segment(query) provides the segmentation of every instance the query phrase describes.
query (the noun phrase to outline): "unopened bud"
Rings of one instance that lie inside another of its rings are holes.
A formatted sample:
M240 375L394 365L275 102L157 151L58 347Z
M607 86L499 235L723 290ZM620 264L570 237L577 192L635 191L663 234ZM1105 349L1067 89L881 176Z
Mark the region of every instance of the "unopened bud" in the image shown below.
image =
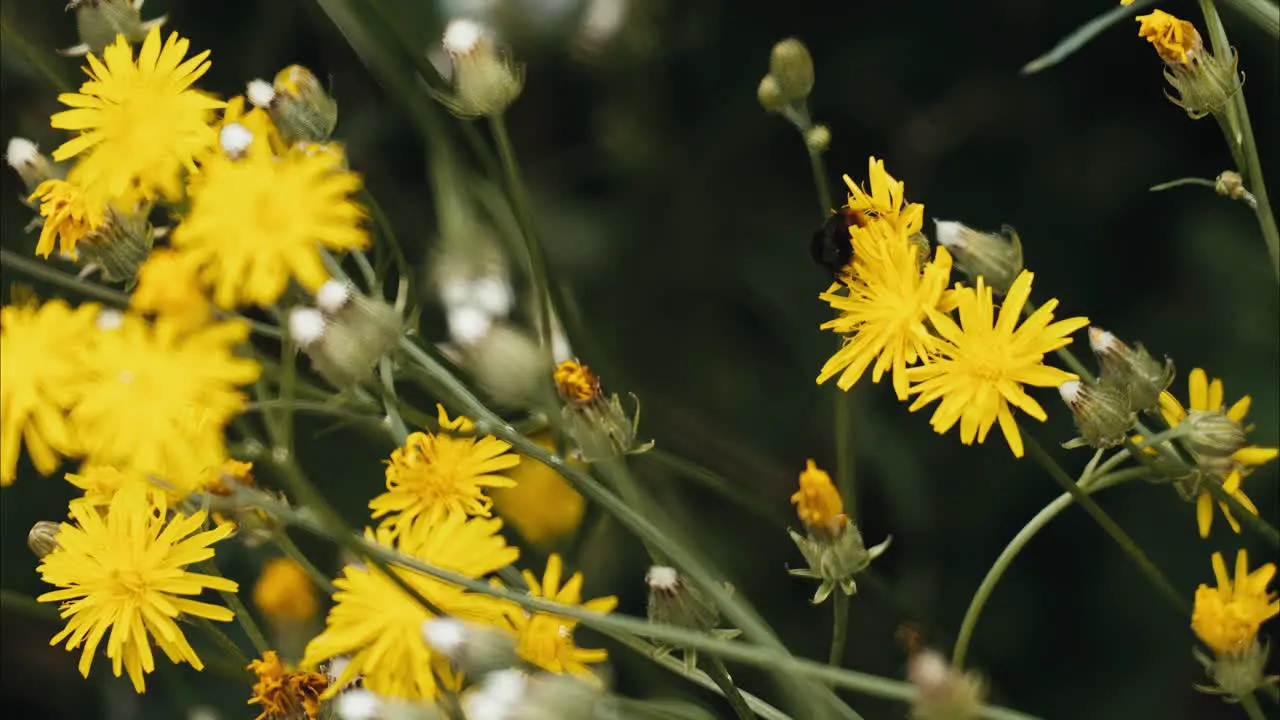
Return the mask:
M1213 686L1194 686L1198 691L1224 695L1238 700L1268 686L1273 687L1280 682L1280 678L1273 676L1268 677L1265 673L1270 648L1255 637L1252 643L1240 652L1227 654L1216 654L1212 659L1197 651L1193 654L1197 660L1205 669L1206 673L1213 682Z
M1241 200L1251 207L1256 209L1256 198L1245 186L1243 179L1239 173L1231 170L1227 170L1221 173L1215 180L1214 188L1218 194L1233 200Z
M464 621L449 617L438 617L424 621L421 630L424 641L434 650L450 660L470 678L477 679L496 671L513 667L521 662L516 653L515 640L511 634L492 627Z
M432 93L455 114L463 118L492 117L499 115L518 97L523 87L523 68L497 49L488 29L475 21L455 18L446 28L441 45L452 63L452 91L447 93Z
M981 276L997 295L1003 295L1023 269L1023 255L1019 237L1011 227L1005 226L1002 234L988 233L974 230L958 222L935 220L935 240L950 251L954 258L955 266L971 278L975 279Z
M831 138L831 133L829 129L826 125L819 124L812 127L804 133L804 139L806 147L811 154L817 154L826 151L830 144Z
M776 78L782 96L787 103L803 102L811 92L815 82L814 67L811 55L803 42L796 38L788 38L776 44L771 51L769 74Z
M371 374L377 361L393 349L403 333L403 326L399 314L381 299L365 296L340 283L335 286L332 281L322 286L316 301L324 307L316 311L324 319L322 335L308 343L303 343L302 338L314 335L305 331L315 327L315 320L304 321L304 335L299 337L299 344L311 359L315 369L338 387L348 387L357 383Z
M1136 416L1122 390L1110 384L1094 385L1083 384L1078 380L1070 380L1059 386L1060 395L1073 413L1075 424L1085 445L1099 449L1114 447L1123 443L1136 420ZM1068 444L1073 447L1080 445L1076 442Z
M31 195L41 183L57 177L55 168L47 156L40 153L35 143L25 138L19 137L10 138L5 155L6 163L17 172L23 182L25 189L24 195Z
M1239 422L1233 420L1220 410L1200 411L1192 410L1183 421L1189 428L1183 439L1185 446L1199 457L1212 460L1229 457L1244 446L1247 440L1245 431Z
M141 20L140 9L143 3L132 0L71 0L65 8L76 11L76 24L81 46L64 51L63 54L80 55L90 51L100 58L103 50L115 41L117 35L122 35L129 44L133 45L142 41L152 27L162 26L167 19L165 15L146 22Z
M766 74L761 80L757 90L757 100L767 112L774 113L780 112L788 104L777 79L772 75Z
M129 213L109 206L102 228L86 236L77 248L83 263L100 267L104 279L110 282L124 282L127 288L132 288L139 269L154 247L155 229L148 220L149 208L143 207Z
M858 591L853 575L864 570L889 547L892 537L887 537L885 541L868 549L857 526L846 517L835 533L810 534L806 537L793 530L788 531L790 536L809 564L809 568L788 570L791 575L821 580L821 583L812 600L814 604L821 603L837 587L846 595L853 595Z
M255 107L263 109L269 109L276 97L276 92L271 83L261 79L254 79L248 83L246 90L246 96L249 102Z
M1131 409L1136 412L1142 412L1157 407L1161 392L1167 389L1174 379L1175 371L1172 361L1167 359L1162 365L1139 343L1134 348L1127 345L1110 332L1091 326L1088 332L1090 345L1101 367L1100 383L1110 385L1122 391L1127 398Z
M575 407L580 407L597 399L601 394L600 378L590 370L588 366L575 360L570 360L558 364L555 368L553 376L557 391L566 404Z
M924 649L912 654L908 660L907 679L917 689L913 702L913 716L922 720L968 720L979 717L985 692L985 684L976 674L959 672L938 650Z
M492 324L478 341L464 348L464 364L474 375L478 383L500 403L515 407L526 408L553 404L547 372L551 365L550 356L529 333L507 322L498 322Z
M649 620L655 623L680 626L700 631L707 631L716 627L720 619L719 610L697 587L686 582L675 568L666 566L652 566L646 574L645 581L649 588L647 611Z
M252 144L254 139L254 134L242 124L232 122L223 126L219 133L219 145L227 156L234 159L242 156Z
M623 408L617 394L606 397L601 388L599 378L584 365L575 360L566 360L557 365L553 374L556 389L564 403L563 414L568 424L570 433L577 442L582 459L591 462L610 455L638 454L646 452L654 446L653 441L639 442L637 437L640 409L638 398L631 395L636 404L635 412L628 414Z
M289 336L301 347L306 350L322 339L327 323L323 314L317 308L304 307L293 309L290 313L288 321Z
M283 140L288 146L298 142L322 142L327 140L335 127L338 116L337 102L325 90L316 76L307 68L295 64L285 68L275 75L272 87L275 96L269 101L268 111ZM265 98L265 92L259 92L259 100Z
M43 558L58 548L57 536L60 530L60 523L48 521L39 521L33 525L28 534L27 543L32 552L39 558Z

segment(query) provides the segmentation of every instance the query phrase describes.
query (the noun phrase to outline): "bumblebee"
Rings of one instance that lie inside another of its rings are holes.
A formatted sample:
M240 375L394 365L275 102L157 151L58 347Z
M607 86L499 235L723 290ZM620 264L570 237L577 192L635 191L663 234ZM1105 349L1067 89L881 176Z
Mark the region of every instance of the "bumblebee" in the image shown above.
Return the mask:
M812 237L810 247L811 256L816 263L829 271L838 278L851 263L854 255L850 232L851 226L864 226L869 218L862 212L845 207L835 211Z

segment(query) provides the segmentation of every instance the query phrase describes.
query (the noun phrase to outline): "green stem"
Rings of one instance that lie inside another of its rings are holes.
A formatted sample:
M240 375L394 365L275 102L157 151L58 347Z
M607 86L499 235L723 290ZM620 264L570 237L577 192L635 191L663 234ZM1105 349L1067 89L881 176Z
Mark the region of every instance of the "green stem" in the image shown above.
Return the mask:
M1262 711L1254 694L1247 694L1239 699L1239 703L1250 720L1265 720L1265 715Z
M237 593L233 591L218 591L223 600L234 614L238 622L259 656L271 648L261 630ZM204 572L215 577L224 577L217 567L214 561L210 559L200 563L196 566Z
M1196 177L1185 177L1162 183L1150 187L1148 191L1155 192L1162 191L1178 187L1191 185L1208 187L1216 190L1217 184L1215 180Z
M279 436L272 439L274 443L287 449L293 448L294 416L294 405L296 390L297 366L296 347L292 337L287 334L281 341L280 359L281 363L281 371L279 381L279 398L281 405L279 409Z
M836 592L832 594L834 599L833 608L833 623L832 636L828 661L831 666L842 667L848 628L848 622L850 603L849 596L842 592Z
M1230 493L1223 488L1222 481L1216 478L1206 477L1201 481L1201 487L1207 490L1218 502L1226 504L1231 511L1233 516L1243 525L1262 537L1273 549L1280 549L1280 532L1263 518L1245 508L1243 504Z
M246 668L250 660L235 642L209 620L207 618L190 616L186 618L204 632L221 648L228 653L241 668Z
M1237 158L1240 173L1246 178L1249 190L1255 198L1254 210L1272 263L1275 276L1280 282L1280 233L1271 207L1243 88L1231 96L1224 133L1229 146ZM1230 58L1233 52L1213 0L1199 0L1215 55L1224 60Z
M737 716L741 720L753 720L756 716L733 681L723 661L711 654L704 657L703 663L707 675L717 686Z
M390 356L385 355L379 359L378 368L383 395L384 406L393 439L398 446L404 445L409 433L398 406L398 397L395 389Z
M274 542L284 555L298 563L308 575L316 586L324 591L326 595L332 596L337 589L326 574L320 571L298 547L282 527L273 537Z
M59 613L56 605L41 603L35 599L18 592L6 589L0 589L0 608L16 611L31 617L55 622L59 620Z
M1013 561L1037 534L1053 519L1074 502L1071 493L1065 493L1052 501L1038 513L1018 532L1001 553L988 571L971 600L961 625L952 653L952 662L958 668L963 666L980 615L995 588ZM1146 468L1131 468L1111 475L1094 475L1097 479L1081 488L1084 492L1090 494L1131 479L1146 476Z
M826 174L825 164L821 152L809 151L808 154L818 200L820 204L820 220L824 223L828 218L833 210L832 203L832 198ZM804 133L802 129L801 134L804 141Z
M354 260L364 282L365 280L366 294L382 300L382 286L373 267L364 252L359 250L355 250L350 253Z
M1122 528L1083 490L1073 480L1028 431L1026 427L1020 423L1025 445L1031 457L1047 471L1071 496L1120 546L1138 566L1143 573L1180 615L1189 618L1191 607L1172 584Z
M1275 2L1268 0L1223 0L1223 3L1242 15L1260 28L1269 36L1273 38L1280 37L1280 9Z
M358 197L367 209L382 237L390 246L401 281L408 284L407 297L415 308L419 301L416 289L416 273L409 263L403 248L388 217L372 193L365 188L360 191Z
M18 53L55 89L62 94L72 92L72 87L66 79L46 61L44 51L37 50L27 39L25 35L10 28L7 23L0 21L0 34L8 47L16 48Z
M790 517L769 504L760 500L758 494L733 483L717 473L675 453L657 447L639 456L643 460L649 460L672 472L694 481L703 487L723 497L772 525L783 527L792 521Z

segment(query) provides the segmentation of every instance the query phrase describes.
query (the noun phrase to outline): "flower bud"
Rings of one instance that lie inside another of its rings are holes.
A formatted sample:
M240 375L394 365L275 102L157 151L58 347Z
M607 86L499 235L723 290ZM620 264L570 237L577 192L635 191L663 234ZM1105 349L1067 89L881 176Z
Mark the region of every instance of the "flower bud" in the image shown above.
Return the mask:
M446 657L470 678L479 679L493 672L508 669L521 663L516 651L515 640L511 634L493 627L464 621L449 617L435 617L423 622L421 630L424 641L435 651Z
M1239 173L1231 170L1226 170L1219 174L1215 180L1214 188L1218 194L1233 200L1240 200L1256 210L1256 198L1245 186L1244 181Z
M652 441L640 443L637 438L640 409L638 398L632 395L637 407L630 417L623 409L616 393L606 400L597 376L584 365L575 360L567 360L557 365L553 374L557 391L565 402L563 413L571 435L578 444L580 457L588 463L610 454L624 455L645 453L655 445Z
M987 233L974 230L958 222L935 220L937 242L947 248L953 254L955 267L974 279L981 276L997 295L1003 295L1023 269L1023 256L1019 236L1010 226L1004 226L1002 234Z
M133 288L140 267L147 258L154 244L154 229L148 219L149 208L140 208L134 212L124 212L110 206L106 212L104 225L95 232L89 233L77 247L83 263L101 268L103 278L110 282L124 282L127 288Z
M767 112L774 113L779 112L788 105L778 81L773 75L766 74L761 80L757 90L757 98L759 103Z
M1059 386L1060 395L1073 413L1076 427L1084 444L1099 449L1114 447L1124 442L1128 431L1136 421L1136 416L1122 390L1110 384L1086 385L1077 380L1070 380ZM1070 447L1077 447L1081 443L1071 442Z
M60 52L67 55L81 55L91 52L100 57L104 49L116 40L117 35L123 35L128 43L137 44L143 40L151 28L161 26L165 23L167 16L163 16L144 22L140 18L140 9L144 2L133 0L70 0L65 9L76 11L76 25L81 45Z
M832 535L810 533L806 538L792 529L787 532L810 566L806 569L789 570L790 575L818 579L821 583L812 600L814 604L821 603L837 586L847 595L854 595L857 590L853 575L865 569L886 550L892 540L890 536L880 544L868 549L856 525L845 516L839 529Z
M29 532L27 540L28 546L37 558L43 558L59 547L57 540L57 536L60 530L60 523L48 521L39 521L33 525Z
M975 673L961 673L936 650L926 648L913 653L908 660L907 679L917 689L913 702L913 716L922 720L967 720L979 718L986 685Z
M499 403L513 407L550 409L556 406L547 377L547 371L551 364L550 356L527 331L506 322L498 322L490 325L481 337L472 344L462 347L462 362L475 377L479 385Z
M325 90L315 75L305 67L295 64L282 69L274 78L272 86L274 94L269 101L268 112L286 145L292 145L298 142L324 142L329 138L337 122L338 112L337 102ZM266 98L266 93L258 87L258 102Z
M1189 426L1188 432L1183 438L1184 445L1199 457L1212 460L1227 458L1243 447L1247 442L1245 430L1238 421L1233 420L1220 410L1206 411L1193 411L1182 421Z
M1207 674L1214 684L1210 686L1195 685L1196 689L1206 693L1223 695L1238 699L1269 686L1273 686L1280 682L1280 677L1265 675L1269 652L1269 646L1260 642L1255 638L1250 646L1240 652L1229 654L1217 654L1211 658L1198 651L1194 651L1194 657L1205 669Z
M6 163L18 173L25 187L25 195L32 195L38 186L44 181L58 178L55 167L47 156L41 153L33 142L25 138L19 137L14 137L9 140L5 156Z
M719 623L720 615L718 608L704 596L696 586L686 583L674 567L654 565L646 572L645 581L649 588L647 611L650 622L679 626L701 631L711 630Z
M317 302L323 305L318 312L325 322L319 324L321 332L316 336L316 317L308 312L296 317L299 333L294 336L311 359L315 369L338 387L348 387L369 376L378 360L394 348L403 332L401 319L393 308L380 299L366 296L356 292L342 281L330 279L317 292ZM291 331L295 324L295 317L290 315Z
M1140 343L1133 348L1118 339L1113 333L1091 326L1088 332L1090 345L1101 367L1100 383L1110 385L1124 392L1131 409L1137 413L1155 408L1158 404L1160 395L1172 383L1175 373L1172 361L1167 359L1163 364L1153 358Z
M598 399L602 393L599 377L584 364L572 360L560 363L554 368L553 377L557 391L566 404L571 407L582 407Z
M452 62L452 91L447 93L432 91L434 95L455 114L463 118L492 117L499 115L519 96L523 86L523 68L498 50L487 28L472 20L454 19L446 28L441 45Z
M1177 97L1166 93L1168 99L1185 110L1192 119L1222 112L1233 95L1241 89L1242 81L1237 69L1237 57L1234 49L1230 49L1228 57L1216 56L1204 47L1203 40L1193 24L1158 9L1147 15L1139 16L1135 19L1140 23L1139 36L1148 39L1165 63L1164 77L1177 92Z
M804 133L804 140L808 151L812 154L818 154L826 151L830 144L831 138L831 133L829 129L826 125L819 124L812 127Z
M797 103L806 100L814 85L815 77L812 57L803 42L796 38L788 38L774 45L771 52L769 74L776 79L782 98L789 103Z

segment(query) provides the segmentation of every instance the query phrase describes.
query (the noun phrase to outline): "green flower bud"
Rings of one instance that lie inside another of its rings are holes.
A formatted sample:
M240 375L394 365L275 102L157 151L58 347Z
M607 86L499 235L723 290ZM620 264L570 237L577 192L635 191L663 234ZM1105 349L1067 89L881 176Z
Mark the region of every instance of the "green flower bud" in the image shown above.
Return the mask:
M447 657L470 678L477 679L493 672L510 668L520 664L513 635L493 627L464 621L449 617L436 617L424 621L421 630L424 641L434 650Z
M1002 235L976 231L958 222L935 220L936 229L935 238L937 242L947 248L955 258L955 266L971 278L983 277L997 295L1003 295L1023 269L1023 256L1019 236L1010 226L1004 226Z
M37 187L46 180L59 179L63 177L47 156L40 153L34 142L22 137L10 138L5 155L6 163L17 172L25 187L24 199L34 193Z
M1183 444L1200 458L1212 460L1227 458L1243 447L1247 441L1244 428L1221 411L1191 411L1183 422L1189 426L1188 432L1183 438Z
M330 280L321 287L316 296L317 308L296 308L290 313L289 324L290 334L302 350L307 353L317 371L336 386L342 388L349 387L370 376L377 362L394 348L403 333L402 321L394 309L381 300L360 295L342 281Z
M1109 448L1122 444L1136 421L1136 417L1123 390L1109 384L1094 386L1084 384L1077 380L1069 380L1058 387L1063 400L1072 411L1076 425L1084 444L1099 449ZM1073 447L1080 446L1078 442L1068 443Z
M761 80L757 90L757 99L761 106L768 112L776 114L788 105L778 81L774 76L766 74Z
M650 568L645 577L649 590L647 612L650 622L685 627L700 631L707 631L717 626L720 619L719 609L701 593L696 586L686 583L675 568L655 565Z
M33 525L28 534L27 545L36 556L41 559L59 547L57 540L57 536L60 530L60 523L48 521L39 521Z
M797 103L805 101L812 90L815 80L814 67L811 55L803 42L796 38L788 38L776 44L771 51L769 74L775 78L782 97L787 103Z
M82 55L90 51L100 57L103 50L115 41L117 35L123 35L128 43L133 44L141 42L152 27L162 26L168 17L162 16L146 22L141 21L140 10L144 2L132 0L70 0L65 9L75 11L77 31L82 45L59 52L68 55Z
M987 683L975 673L958 671L941 653L931 649L924 649L911 654L907 668L907 679L917 690L913 700L913 717L923 720L967 720L979 718Z
M1171 359L1162 364L1151 356L1141 344L1132 349L1110 332L1091 326L1088 331L1090 344L1101 368L1101 382L1118 388L1126 394L1131 408L1137 412L1154 409L1158 405L1160 394L1170 386L1176 374Z
M314 74L307 68L295 64L285 68L275 75L272 86L274 93L267 107L270 117L286 144L305 143L319 143L327 141L336 125L338 114L337 102L328 94ZM257 102L265 98L254 98Z
M1188 62L1166 62L1164 77L1176 92L1176 96L1166 92L1166 96L1171 102L1185 110L1191 119L1199 119L1207 115L1222 113L1235 94L1241 90L1244 81L1238 71L1238 56L1232 47L1226 56L1217 56L1202 48L1201 52L1188 52Z
M1218 194L1233 200L1240 200L1256 210L1256 197L1245 187L1244 180L1238 172L1227 170L1218 175L1215 181L1214 188Z
M829 129L826 125L819 124L812 127L804 133L804 139L806 147L811 154L817 154L826 151L830 144L831 138L831 133Z
M486 27L470 20L456 19L449 23L444 34L442 46L452 62L452 93L431 92L456 115L463 118L492 117L499 115L519 96L523 87L523 67L498 51Z
M1210 686L1196 685L1195 689L1211 694L1225 695L1231 698L1238 699L1262 689L1280 683L1280 676L1266 676L1265 671L1269 653L1269 646L1262 644L1256 638L1251 646L1239 653L1224 655L1216 655L1212 658L1198 651L1194 651L1194 657L1205 669L1207 674L1214 684Z
M603 717L614 717L609 699L601 690L574 677L541 673L530 675L518 670L510 669L491 673L462 696L461 705L464 715L475 720L498 718L505 720L597 720Z
M856 525L845 517L843 527L830 537L811 534L806 537L793 530L787 531L810 566L806 569L788 570L791 575L816 579L822 581L812 600L814 604L821 603L838 586L847 595L855 595L857 588L853 576L865 569L886 550L892 540L890 536L880 544L868 549Z
M86 236L76 249L82 261L88 266L100 268L104 279L110 282L124 282L129 289L135 284L138 270L146 259L154 245L155 230L148 220L149 208L141 208L132 213L124 213L111 206L106 215L106 221L98 230Z

